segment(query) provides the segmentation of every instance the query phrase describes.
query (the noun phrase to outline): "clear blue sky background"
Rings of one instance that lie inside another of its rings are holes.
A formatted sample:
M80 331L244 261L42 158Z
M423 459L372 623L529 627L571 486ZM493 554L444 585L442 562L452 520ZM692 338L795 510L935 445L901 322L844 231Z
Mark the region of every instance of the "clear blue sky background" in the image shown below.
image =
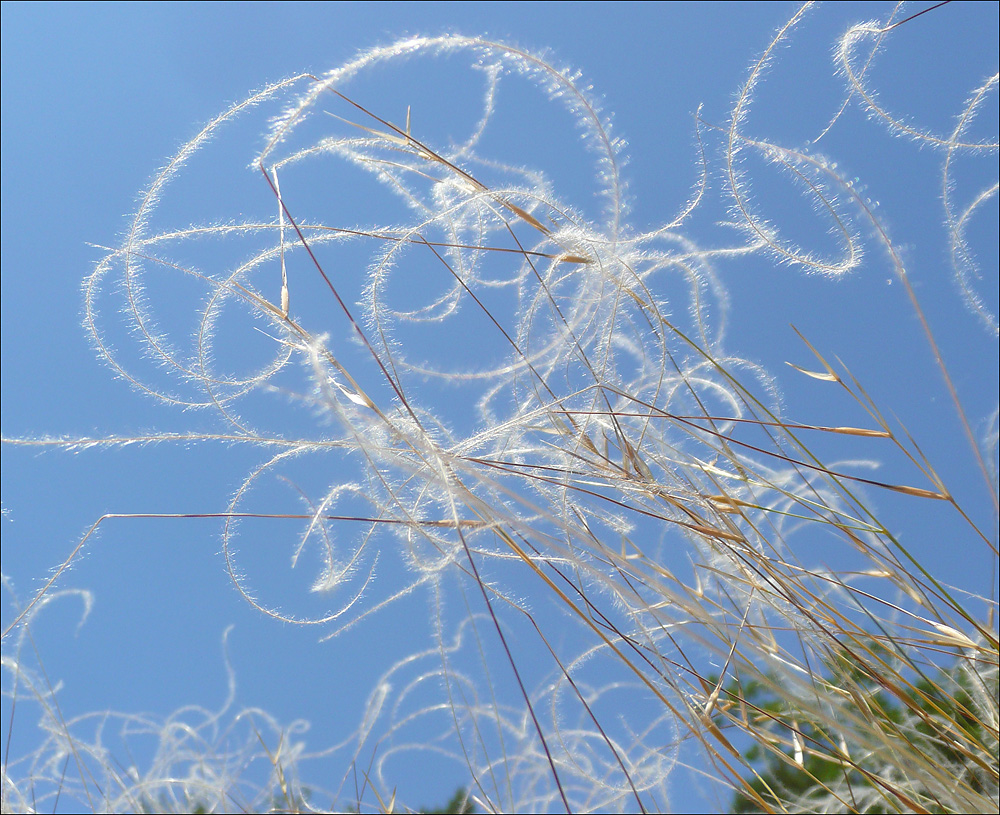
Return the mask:
M80 328L81 282L103 253L87 244L114 246L140 191L163 161L227 104L270 81L306 71L322 74L365 48L412 34L483 33L534 50L548 48L557 63L581 69L626 140L634 228L653 228L681 210L699 177L692 115L701 104L704 121L723 126L750 65L798 6L790 3L638 4L84 4L2 4L2 429L5 437L124 435L154 429L218 431L207 415L178 413L134 393L97 361ZM35 640L66 717L104 709L165 715L188 703L217 708L227 695L221 633L234 623L228 646L238 685L237 706L259 706L283 722L307 719L309 747L319 750L355 728L372 682L421 635L418 623L392 614L323 644L317 630L269 623L242 602L222 568L217 521L131 520L109 525L59 586L92 591L94 610L78 631L79 604L68 598L40 618ZM847 280L830 281L758 258L719 266L734 303L727 346L779 375L789 413L806 422L864 424L864 418L782 365L786 359L811 368L813 361L788 327L793 322L820 348L843 359L881 404L900 418L977 521L996 534L988 499L911 309L883 254L873 242L862 268ZM3 446L3 568L23 604L95 519L105 512L220 512L247 472L263 459L260 451L207 445L42 453ZM977 433L984 434L997 402L997 342L966 309L950 275L939 188L942 154L891 136L852 105L836 135L817 146L863 187L900 246ZM936 133L949 133L968 93L997 68L997 3L954 3L900 28L878 74L886 105ZM825 127L844 95L830 56L836 38L853 22L889 15L890 5L841 3L814 11L778 57L749 120L749 132L798 148ZM909 540L932 571L968 590L995 597L996 572L981 548L970 558L948 536L949 523L930 511ZM762 203L804 243L830 241L809 210L758 166ZM694 227L705 245L733 245L737 233L715 225L724 217L719 140L708 131L711 195ZM983 296L997 313L997 209L995 197L969 230L984 271ZM401 799L415 808L441 800L466 779L459 773L438 777L421 769L419 756L398 779ZM13 720L12 757L35 744L36 709L25 704ZM270 191L249 172L248 212L274 212ZM399 122L405 106L387 90L364 101ZM711 787L691 790L679 775L672 806L683 810ZM169 202L179 224L189 203L196 219L212 217L192 199ZM996 92L976 135L996 137ZM543 149L531 119L523 123L524 151ZM583 187L559 192L592 207ZM905 467L896 474L906 484L917 480ZM237 217L242 203L213 216ZM979 189L959 183L960 196ZM13 608L5 596L4 625ZM516 139L506 160L517 161ZM4 730L12 710L4 700ZM859 446L846 457L871 454ZM257 143L244 147L248 163Z

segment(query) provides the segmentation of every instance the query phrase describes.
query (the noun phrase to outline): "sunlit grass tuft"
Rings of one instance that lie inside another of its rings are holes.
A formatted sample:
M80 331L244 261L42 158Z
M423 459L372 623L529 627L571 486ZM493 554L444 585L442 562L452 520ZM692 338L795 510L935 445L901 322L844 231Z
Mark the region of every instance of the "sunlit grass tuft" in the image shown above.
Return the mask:
M322 784L325 804L297 777L303 744L260 711L187 712L162 722L123 721L162 741L149 774L121 771L95 732L58 714L57 693L22 663L34 617L59 596L58 586L103 516L3 632L12 692L40 703L49 740L31 756L4 764L4 811L55 808L63 795L92 810L301 810L345 803L386 811L396 808L394 777L415 752L465 766L471 802L484 811L649 811L670 808L669 783L679 765L707 766L739 811L992 811L998 805L996 418L985 436L968 416L903 259L878 208L829 159L748 135L753 96L803 12L780 31L744 83L726 125L698 120L702 179L678 217L650 232L629 228L621 142L582 80L537 55L480 37L417 37L369 52L322 77L302 75L267 87L221 114L179 152L146 190L124 243L105 257L85 283L86 325L101 358L140 390L175 405L213 410L223 426L219 433L45 440L5 439L5 443L76 448L215 438L259 448L262 458L220 513L226 568L246 602L278 621L309 625L331 638L422 595L430 604L432 648L402 655L375 687L356 732L340 744L343 774ZM916 440L835 354L801 334L788 382L842 411L835 424L785 415L778 375L729 350L722 326L729 306L719 267L728 262L783 264L796 271L844 276L878 253L904 291L926 340L928 360L950 399L992 507L964 507ZM963 295L988 328L996 324L976 286L964 223L997 189L992 179L958 205L948 170L958 155L996 156L997 144L964 136L997 77L971 94L954 133L940 138L915 129L881 108L865 74L872 55L904 27L894 20L849 30L838 49L847 105L860 105L878 124L945 154L946 230ZM266 146L251 162L273 196L273 217L178 228L158 224L156 206L195 155L233 123L266 110ZM350 89L371 67L429 57L471 62L483 86L482 105L450 142L426 139L416 98L401 123ZM543 168L510 162L539 146L523 122L512 147L489 141L507 85L547 98L581 133L599 212L570 200ZM284 519L297 560L307 553L321 564L311 590L330 606L316 616L264 599L268 574L243 567L236 539L252 550L255 519ZM780 168L830 227L836 256L802 249L755 208L750 153ZM900 530L941 506L950 514L955 551L993 569L992 594L938 580ZM161 330L147 279L180 276L203 288L196 331L186 339ZM721 176L740 242L692 227L711 179ZM109 335L122 327L101 308L114 280L128 330L145 346L140 371L125 364ZM266 338L241 372L225 369L231 330ZM289 436L279 424L290 400L318 419L313 436ZM386 221L357 224L345 214L372 195L385 201ZM274 477L293 485L302 511L271 508ZM265 780L243 781L240 770L257 760ZM886 478L872 472L870 461L894 461ZM325 489L299 486L320 473Z

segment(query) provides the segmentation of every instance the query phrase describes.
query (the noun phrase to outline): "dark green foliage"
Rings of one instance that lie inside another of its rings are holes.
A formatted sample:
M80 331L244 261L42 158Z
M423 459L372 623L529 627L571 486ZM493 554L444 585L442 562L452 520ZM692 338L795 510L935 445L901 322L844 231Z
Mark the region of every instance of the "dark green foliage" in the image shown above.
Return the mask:
M418 811L424 815L472 815L477 812L477 808L471 799L469 791L459 787L449 800L440 806L428 808L422 808ZM360 808L356 805L346 807L343 811L347 813L360 813Z
M760 737L742 754L757 775L746 779L747 788L759 795L766 808L745 791L737 791L730 808L734 813L784 811L794 801L793 810L855 811L871 813L897 812L910 807L877 781L885 771L879 751L848 743L850 761L841 761L840 740L843 735L809 713L791 708L789 698L780 696L766 683L751 681L729 686L730 698L741 697L758 721L759 732L773 735L772 749ZM962 659L947 670L942 670L932 679L923 677L906 687L884 688L870 678L864 683L856 666L846 672L853 676L840 676L839 687L850 683L875 687L865 700L871 731L880 733L887 743L908 743L907 750L924 757L935 766L953 768L975 792L996 791L996 736L978 714L974 696L997 695L997 673L991 672L985 677L963 669L967 663ZM909 788L921 796L922 806L934 814L952 811L937 802L932 792L918 784ZM788 747L795 727L801 747L801 765L795 761L795 750ZM848 739L852 728L844 727Z
M475 805L472 801L468 791L460 787L449 800L441 807L426 809L421 809L420 812L429 815L437 813L441 815L473 815L476 811Z

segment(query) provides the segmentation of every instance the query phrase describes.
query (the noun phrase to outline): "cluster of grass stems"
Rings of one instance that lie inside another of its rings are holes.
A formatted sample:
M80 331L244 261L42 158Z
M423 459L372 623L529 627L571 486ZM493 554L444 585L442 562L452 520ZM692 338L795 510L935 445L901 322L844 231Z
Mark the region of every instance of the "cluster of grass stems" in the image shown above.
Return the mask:
M433 748L467 765L469 800L482 811L649 811L669 805L668 780L683 748L698 745L704 770L735 792L744 811L989 812L998 806L997 600L938 582L874 509L880 495L895 495L918 517L926 504L947 505L955 518L953 546L997 563L996 421L984 443L965 414L896 246L863 194L818 155L753 139L743 133L755 87L804 10L790 20L751 71L726 126L697 125L722 139L725 186L744 240L735 246L705 247L684 232L710 176L711 154L702 156L703 181L677 219L650 233L626 229L619 142L579 78L511 45L467 37L414 38L369 52L323 77L298 76L264 88L214 119L168 163L145 192L128 234L85 282L87 327L101 357L138 388L177 405L217 410L222 432L77 439L5 439L5 444L82 448L151 441L217 440L255 446L266 454L219 516L228 571L245 600L276 619L344 631L416 593L430 599L433 640L437 702L371 727L391 705L389 681L379 684L351 745L348 767L329 800L390 811L399 747L422 716L443 715L451 738ZM792 373L854 408L842 426L819 426L784 416L770 376L726 351L710 310L726 305L714 264L721 258L757 257L832 276L861 264L859 231L873 235L913 306L993 503L991 529L978 527L915 444L841 364L803 338L816 363ZM153 732L161 740L153 766L141 774L122 771L99 740L79 735L90 719L64 720L42 674L27 667L33 618L62 593L63 575L107 517L101 517L4 631L5 694L37 700L45 711L46 743L28 759L4 760L3 811L44 810L68 801L97 810L313 808L325 806L300 777L301 742L261 711L185 711L163 722L122 715L128 733ZM571 114L597 161L602 219L586 219L539 173L480 158L476 149L506 75L525 77ZM254 166L274 198L275 218L156 231L149 225L166 186L225 125L276 99L283 107ZM415 115L397 123L344 90L358 74L405 58L471 55L486 82L483 121L467 142L445 148L422 138ZM324 564L313 589L336 602L328 614L306 619L262 602L239 563L235 526L249 549L253 519L263 516L300 525L295 552L316 551ZM965 138L979 107L997 88L995 75L973 93L953 133L938 138L891 118L866 83L865 67L901 20L856 26L842 38L838 52L849 98L886 126L946 154L944 176L961 155L995 155L997 145ZM785 169L832 224L844 253L830 260L799 250L756 213L742 158L750 153ZM316 166L333 162L374 178L406 205L410 223L360 226L324 223L301 198ZM157 324L143 280L152 270L197 281L206 289L191 352L180 351ZM213 346L217 324L232 311L250 316L272 342L273 357L248 376L219 371ZM105 334L98 302L115 278L135 337L179 385L172 391L129 369ZM259 431L236 411L240 400L272 393L304 403L326 423L314 439ZM477 369L450 370L447 350L436 368L409 349L405 334L436 320L498 354ZM320 459L330 485L296 512L267 510L265 478L310 457ZM906 463L913 477L903 484L866 477L822 454L850 438ZM254 253L221 274L169 256L175 245L245 239ZM964 211L945 200L958 271L990 332L997 324L971 292L963 225L997 191L994 183ZM435 376L473 392L474 423L442 416L427 385ZM352 300L336 253L346 247L370 249L366 287ZM378 558L396 558L408 579L382 589L374 565ZM392 300L402 272L447 282ZM683 282L689 302L666 304L656 288L664 278ZM826 541L823 567L798 554L800 540ZM240 775L255 757L271 768L262 781ZM327 322L305 311L307 298L323 303ZM456 619L444 597L463 597ZM397 673L416 657L400 653ZM312 280L322 291L300 297Z

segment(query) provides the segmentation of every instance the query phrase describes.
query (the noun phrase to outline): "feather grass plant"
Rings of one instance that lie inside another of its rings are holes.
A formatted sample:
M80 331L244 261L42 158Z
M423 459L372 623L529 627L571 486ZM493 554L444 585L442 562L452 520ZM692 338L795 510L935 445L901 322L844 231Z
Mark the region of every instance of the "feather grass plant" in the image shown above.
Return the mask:
M677 765L698 762L736 794L742 811L985 812L998 808L996 411L985 435L968 416L885 218L833 161L749 135L753 95L808 8L804 7L775 36L738 94L728 124L697 120L702 180L676 218L649 232L629 227L621 142L582 78L541 55L477 36L415 37L369 51L325 76L300 75L263 88L217 116L162 169L142 197L130 230L85 282L86 326L100 357L138 389L177 407L215 411L221 431L99 438L4 440L5 444L67 449L215 439L258 449L264 455L220 513L226 568L241 596L264 615L335 637L420 595L429 602L433 647L399 658L374 689L330 798L342 802L359 770L383 811L394 810L394 775L417 746L467 768L471 801L484 811L652 811L669 807L668 784ZM918 444L833 354L802 336L795 376L826 392L846 417L835 425L787 416L774 373L728 350L723 329L729 306L719 264L760 262L836 278L862 267L864 246L881 251L916 316L991 501L986 511L964 507ZM73 735L44 679L21 664L32 627L104 515L4 630L6 689L44 704L50 739L28 760L4 765L4 811L54 808L61 797L98 809L312 809L297 767L304 748L266 714L233 713L233 723L253 722L238 745L220 738L231 703L199 724L158 722L164 758L147 779L114 771L113 757ZM908 19L898 13L887 21L857 25L840 39L838 58L847 105L859 105L879 125L943 156L942 188L954 268L971 309L995 342L995 308L981 292L966 229L977 210L996 198L996 181L981 182L972 196L951 175L961 159L995 173L996 140L976 137L977 116L996 96L997 74L972 91L952 133L936 136L890 114L868 82L868 67ZM157 208L215 139L274 108L254 170L273 197L273 218L162 226ZM573 123L595 167L593 205L562 198L556 170L512 163L517 152L545 154L534 129L499 112L513 85L533 88ZM371 76L433 58L448 67L469 64L485 92L466 135L432 133L435 89L399 82L414 100L398 120L366 88ZM319 558L311 591L330 605L311 617L265 600L251 566L258 522L276 518L295 528L292 559ZM783 172L830 226L837 252L824 257L790 242L756 205L752 159ZM993 569L992 594L938 580L898 529L941 507L949 514L954 547ZM186 341L167 328L173 314L158 310L163 281L200 287L198 320ZM717 176L730 202L727 242L689 228ZM306 407L321 423L310 435L275 425L274 400ZM113 292L143 359L120 350L103 299ZM859 444L867 459L895 458L910 475L899 480L876 478L852 457ZM302 509L288 510L268 486L276 477L294 484ZM264 781L242 788L238 772L255 759L270 768ZM370 182L377 182L380 220L365 220ZM261 731L279 733L280 751L267 747Z

